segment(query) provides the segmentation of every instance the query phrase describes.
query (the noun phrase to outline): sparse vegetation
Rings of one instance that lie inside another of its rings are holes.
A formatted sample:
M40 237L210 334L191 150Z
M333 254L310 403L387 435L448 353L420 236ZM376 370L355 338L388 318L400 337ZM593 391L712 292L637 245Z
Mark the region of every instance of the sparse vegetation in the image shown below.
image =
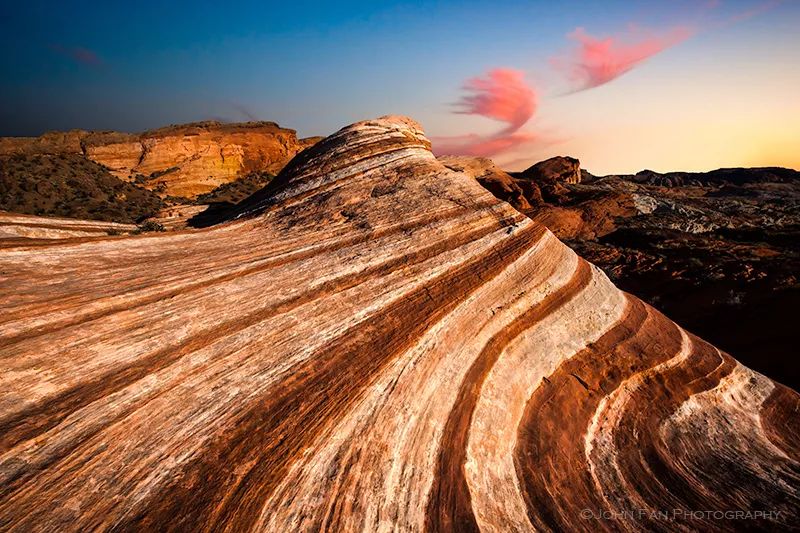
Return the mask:
M156 171L150 174L149 178L145 178L146 180L149 179L155 179L168 174L175 172L179 170L179 167L175 166L173 166L161 171Z
M77 154L43 155L25 155L19 154L0 158L0 210L43 216L54 216L131 223L135 223L157 213L164 204L156 193L130 183L123 181L109 173L107 169Z
M134 234L138 234L148 232L162 232L166 231L165 227L159 223L151 220L148 220L138 225L138 227Z
M199 204L207 204L227 202L227 203L236 204L269 184L275 177L271 174L267 173L255 172L231 182L223 184L208 193L201 195L196 198L195 202Z

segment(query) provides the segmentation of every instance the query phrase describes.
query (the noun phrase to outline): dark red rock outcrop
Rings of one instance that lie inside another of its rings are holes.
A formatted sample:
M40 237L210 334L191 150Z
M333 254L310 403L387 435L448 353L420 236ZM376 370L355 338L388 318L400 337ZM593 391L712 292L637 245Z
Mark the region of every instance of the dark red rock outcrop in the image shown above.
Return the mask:
M791 387L800 388L800 366L784 354L794 351L794 329L793 310L800 308L800 289L796 273L800 271L800 171L778 168L756 168L748 169L721 169L705 173L643 171L633 175L596 177L581 169L584 179L579 183L556 183L557 191L544 184L534 197L544 200L521 211L550 229L585 258L604 269L621 288L639 296L691 330L738 357L744 363ZM525 191L523 179L513 178ZM507 199L505 195L494 193L498 198Z
M515 177L522 179L530 180L541 183L550 183L557 182L574 184L582 181L582 175L579 160L571 157L563 156L557 156L537 163L522 172L515 173Z
M777 530L796 527L800 518L799 395L750 370L615 287L601 271L580 258L549 231L491 195L472 178L437 161L419 125L403 117L386 117L350 125L300 155L266 188L242 203L229 223L201 231L15 246L0 250L4 310L0 322L0 529L9 531L160 530L172 531L557 530L625 531L691 529L728 531L740 525ZM745 512L761 514L743 523Z

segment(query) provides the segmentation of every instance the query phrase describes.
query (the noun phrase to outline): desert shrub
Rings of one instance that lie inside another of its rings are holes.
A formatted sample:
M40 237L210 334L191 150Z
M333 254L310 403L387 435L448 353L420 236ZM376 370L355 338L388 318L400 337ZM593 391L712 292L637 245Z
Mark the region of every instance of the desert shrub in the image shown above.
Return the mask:
M162 232L166 231L163 225L152 220L148 220L138 225L135 233L156 232Z
M155 215L161 208L163 203L157 194L131 183L124 182L111 174L105 168L90 161L79 154L65 154L44 157L28 155L17 155L9 157L0 157L0 209L19 213L76 218L83 218L130 223Z
M234 204L238 203L254 193L265 187L274 179L274 175L267 173L255 172L231 182L223 184L219 186L210 192L201 195L196 198L195 203L202 204L221 203L226 202Z

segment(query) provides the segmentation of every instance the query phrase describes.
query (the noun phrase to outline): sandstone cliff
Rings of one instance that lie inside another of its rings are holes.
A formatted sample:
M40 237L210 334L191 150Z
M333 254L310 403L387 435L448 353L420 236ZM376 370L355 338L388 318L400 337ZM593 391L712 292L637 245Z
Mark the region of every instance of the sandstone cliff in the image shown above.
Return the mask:
M112 174L123 179L136 182L147 188L166 195L192 198L252 172L264 172L277 174L294 155L316 142L318 138L298 139L294 130L282 128L272 122L255 122L236 124L213 122L202 122L193 124L167 127L138 134L129 134L113 132L89 132L77 130L64 133L49 133L37 138L0 138L0 155L23 154L82 154L87 158L108 168Z
M471 178L436 161L419 126L408 118L386 117L349 126L300 155L266 188L245 201L227 224L201 231L8 247L0 252L4 312L0 317L0 529L12 531L123 530L331 531L732 530L739 524L734 516L688 515L692 511L771 511L746 526L777 530L796 526L800 517L800 454L799 395L744 367L614 285L544 228L488 193ZM680 511L664 522L654 512Z

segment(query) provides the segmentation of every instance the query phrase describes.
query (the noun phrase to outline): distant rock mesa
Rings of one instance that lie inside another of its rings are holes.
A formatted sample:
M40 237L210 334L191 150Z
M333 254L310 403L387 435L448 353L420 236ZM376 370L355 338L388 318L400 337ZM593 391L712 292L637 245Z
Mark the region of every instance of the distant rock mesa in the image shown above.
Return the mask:
M319 138L298 139L294 130L283 128L272 122L255 122L232 124L210 121L162 128L138 134L76 131L49 133L37 138L0 138L0 155L21 154L52 154L81 153L87 158L106 167L116 176L126 180L135 180L140 184L163 195L193 198L251 172L265 172L277 174L294 155L316 142Z
M0 531L162 530L167 531L552 531L731 530L743 525L735 512L762 511L744 526L780 530L798 526L800 503L800 396L748 369L635 298L618 290L600 270L583 260L545 228L494 197L470 177L436 160L419 125L404 117L385 117L348 126L296 157L268 187L243 202L228 223L202 231L12 244L0 250L3 310L0 323Z

